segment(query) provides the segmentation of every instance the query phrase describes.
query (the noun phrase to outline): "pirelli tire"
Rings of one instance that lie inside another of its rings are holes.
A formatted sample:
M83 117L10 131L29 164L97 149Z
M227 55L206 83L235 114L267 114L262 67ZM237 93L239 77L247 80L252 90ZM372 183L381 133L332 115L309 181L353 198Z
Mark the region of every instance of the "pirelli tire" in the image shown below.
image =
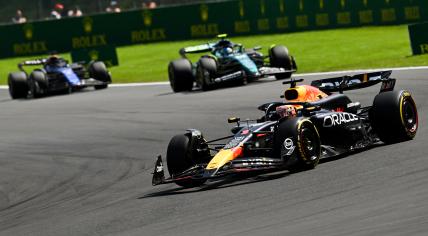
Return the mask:
M168 73L169 77L170 85L173 91L176 92L191 91L193 87L194 77L192 69L192 65L190 61L188 59L182 58L170 62L168 66Z
M276 131L275 140L275 154L284 160L285 168L292 172L295 172L307 170L315 168L319 162L321 154L321 140L316 126L308 119L300 117L301 118L292 118L280 122Z
M98 90L101 89L105 89L109 86L108 85L107 83L111 82L111 76L107 69L106 65L101 61L95 61L89 65L88 69L90 77L102 82L104 82L107 84L97 85L93 87Z
M167 168L171 176L174 177L178 175L184 171L188 169L197 163L197 156L195 156L196 151L194 149L191 144L189 135L181 134L173 137L170 141L167 150ZM180 186L187 188L196 187L201 185L207 180L203 179L184 179L182 180L176 180L175 183Z
M23 72L13 72L8 75L8 85L10 96L14 99L26 98L28 96L29 88L28 84L27 75Z
M213 79L217 72L217 63L215 59L207 56L205 56L200 58L197 65L197 70L196 75L197 73L197 79L198 83L203 91L206 91L211 90L215 88L215 83Z
M393 91L383 92L377 95L374 100L373 105L370 111L370 118L371 124L375 132L382 141L388 144L409 140L414 138L417 132L418 126L418 114L416 105L409 91L402 90L400 91Z
M278 45L271 48L270 47L269 54L270 63L271 67L273 67L282 68L286 70L292 70L295 66L296 68L295 62L291 56L290 57L289 52L286 47L281 45ZM291 71L290 73L280 74L275 76L277 80L278 79L283 79L290 78L292 74Z
M43 96L47 95L49 88L49 82L47 76L45 72L41 70L35 70L30 74L29 79L29 85L31 93L31 95L35 98L43 97Z

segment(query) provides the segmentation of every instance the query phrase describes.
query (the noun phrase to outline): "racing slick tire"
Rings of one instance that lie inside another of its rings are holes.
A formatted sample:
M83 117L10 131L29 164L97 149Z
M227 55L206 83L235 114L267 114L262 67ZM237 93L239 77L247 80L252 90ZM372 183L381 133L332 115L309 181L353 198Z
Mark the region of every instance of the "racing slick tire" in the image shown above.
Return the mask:
M190 139L187 135L181 134L182 135L177 135L172 138L168 146L167 151L167 167L170 174L173 178L176 175L181 173L194 165L198 161L195 159L199 158L194 154L196 153L190 143ZM187 188L196 187L201 185L207 180L203 179L185 179L183 180L176 180L175 183L180 186Z
M282 121L278 126L275 137L275 155L280 157L284 162L285 168L291 172L295 172L307 170L315 168L319 162L321 154L321 140L317 128L310 120L303 118L293 118Z
M96 61L90 64L88 69L90 77L105 83L111 82L111 77L104 62L100 61ZM96 90L108 88L108 84L103 84L101 85L95 85L94 87Z
M183 59L178 59L170 62L168 66L168 72L170 84L171 87L174 92L191 91L193 87L194 78L192 70L192 66L191 62L187 59L181 58Z
M208 57L201 57L198 63L197 70L197 80L203 91L213 90L215 85L212 79L217 72L217 64L215 60L215 59Z
M292 70L293 68L293 63L295 64L294 60L290 57L288 49L284 46L280 45L272 47L269 51L269 53L270 65L273 67L282 68L286 70ZM275 75L276 79L286 79L291 77L292 73L287 73L283 74Z
M8 82L9 92L12 99L26 98L28 94L29 88L26 74L23 72L14 72L9 74L8 78Z
M415 137L418 127L418 114L416 105L409 91L402 90L400 91L390 91L381 93L376 96L374 100L373 105L369 114L372 127L382 142L389 144L409 140Z
M31 94L34 98L38 98L43 96L47 94L48 92L49 87L48 80L46 75L43 71L35 70L30 74L29 79L29 85L31 93Z

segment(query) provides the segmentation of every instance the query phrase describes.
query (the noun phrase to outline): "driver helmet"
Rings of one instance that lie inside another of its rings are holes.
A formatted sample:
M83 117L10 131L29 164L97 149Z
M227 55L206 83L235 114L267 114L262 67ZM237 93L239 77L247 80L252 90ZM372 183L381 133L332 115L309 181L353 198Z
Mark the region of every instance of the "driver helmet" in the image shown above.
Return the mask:
M277 114L282 118L289 118L296 117L297 115L296 107L292 105L285 105L281 106L278 106L276 109Z
M51 65L58 65L60 63L60 59L58 55L52 55L46 60L46 64Z
M233 49L230 47L225 47L222 51L224 55L228 55L232 53L233 53Z

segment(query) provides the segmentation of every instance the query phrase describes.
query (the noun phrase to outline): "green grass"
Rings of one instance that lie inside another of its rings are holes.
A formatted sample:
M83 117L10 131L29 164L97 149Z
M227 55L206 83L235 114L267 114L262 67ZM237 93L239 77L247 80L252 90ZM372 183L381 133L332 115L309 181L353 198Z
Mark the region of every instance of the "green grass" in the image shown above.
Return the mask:
M267 48L272 44L279 44L286 45L297 61L299 73L329 71L353 69L361 69L387 67L417 66L428 65L428 55L416 56L411 56L410 43L406 25L399 26L370 27L330 30L283 34L265 35L232 38L233 41L241 43L248 48L259 45L264 47L262 52L267 53ZM193 40L191 41L166 42L132 46L118 48L120 66L111 68L114 83L165 81L168 80L167 67L169 61L179 58L178 50L183 47L203 43L207 40ZM16 58L12 59L0 60L0 83L5 84L8 72L16 70L16 64L25 58Z

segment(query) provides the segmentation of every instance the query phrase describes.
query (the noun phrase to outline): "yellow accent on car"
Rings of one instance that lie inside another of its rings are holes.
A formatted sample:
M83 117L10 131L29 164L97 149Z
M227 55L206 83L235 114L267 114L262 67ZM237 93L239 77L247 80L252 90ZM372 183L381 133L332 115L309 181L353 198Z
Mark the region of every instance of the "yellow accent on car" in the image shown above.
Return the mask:
M231 149L223 149L218 152L208 164L206 168L208 170L216 169L221 167L230 161L234 160L235 159L240 156L241 156L242 152L242 148L243 147L239 146Z

